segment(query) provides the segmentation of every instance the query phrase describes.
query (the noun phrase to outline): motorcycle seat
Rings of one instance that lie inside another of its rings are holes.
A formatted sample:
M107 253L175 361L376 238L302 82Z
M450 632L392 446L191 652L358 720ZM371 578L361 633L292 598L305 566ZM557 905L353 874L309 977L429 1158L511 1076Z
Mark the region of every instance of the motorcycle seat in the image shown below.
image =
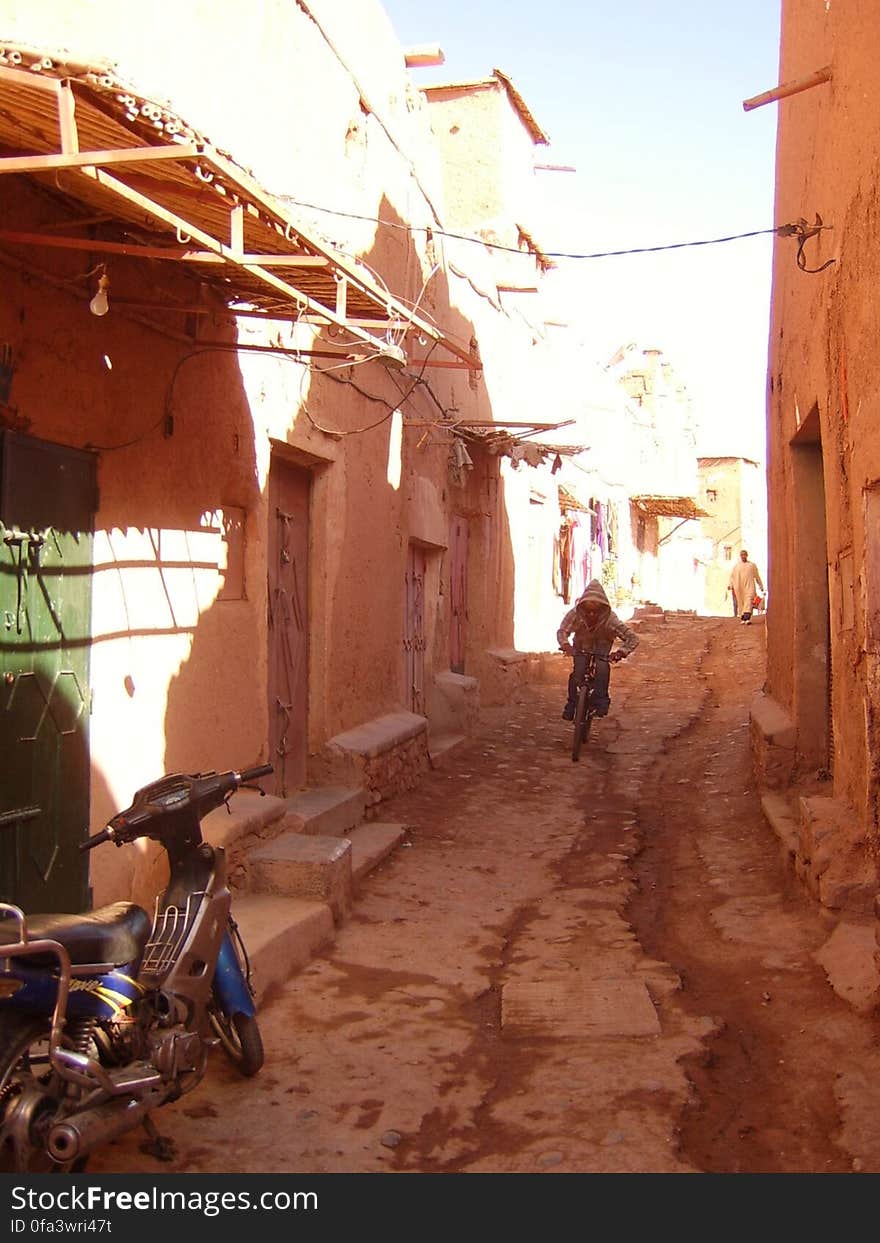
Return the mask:
M152 921L145 910L137 904L119 901L82 914L39 914L26 916L29 940L47 939L59 942L66 948L72 965L100 964L122 966L139 960L150 934ZM50 967L57 964L57 959L50 953L20 956L18 962L31 967ZM0 922L0 955L3 945L18 941L18 927L9 920Z

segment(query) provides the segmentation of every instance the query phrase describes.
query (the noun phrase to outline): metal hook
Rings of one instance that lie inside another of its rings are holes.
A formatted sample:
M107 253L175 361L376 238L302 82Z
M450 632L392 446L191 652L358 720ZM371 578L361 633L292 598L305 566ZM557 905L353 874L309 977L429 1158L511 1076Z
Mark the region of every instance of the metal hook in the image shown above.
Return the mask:
M797 234L799 238L796 256L796 262L799 269L804 272L810 274L820 273L832 264L836 262L836 258L832 257L820 266L815 268L807 268L806 259L803 253L804 245L808 239L818 235L823 229L832 227L823 225L821 216L816 212L815 225L808 226L806 220L802 218L797 222Z

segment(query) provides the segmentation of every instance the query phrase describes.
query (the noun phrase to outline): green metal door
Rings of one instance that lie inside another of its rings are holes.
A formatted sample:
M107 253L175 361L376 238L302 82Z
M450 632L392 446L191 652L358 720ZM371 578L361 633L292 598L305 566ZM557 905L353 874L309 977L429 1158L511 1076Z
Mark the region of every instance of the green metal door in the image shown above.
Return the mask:
M89 665L93 523L96 506L96 472L94 455L3 430L0 434L0 797L0 812L31 806L41 808L38 818L0 829L0 899L17 903L27 912L84 910L87 904L88 861L76 848L87 832L89 805Z

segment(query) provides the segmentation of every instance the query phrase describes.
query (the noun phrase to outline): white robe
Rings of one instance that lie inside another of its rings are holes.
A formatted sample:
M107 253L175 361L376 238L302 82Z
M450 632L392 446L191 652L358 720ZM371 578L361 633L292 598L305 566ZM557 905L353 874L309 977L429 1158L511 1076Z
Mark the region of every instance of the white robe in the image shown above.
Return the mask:
M730 574L729 585L735 593L739 613L752 611L754 598L758 587L763 594L764 588L759 571L754 563L740 560L734 566Z

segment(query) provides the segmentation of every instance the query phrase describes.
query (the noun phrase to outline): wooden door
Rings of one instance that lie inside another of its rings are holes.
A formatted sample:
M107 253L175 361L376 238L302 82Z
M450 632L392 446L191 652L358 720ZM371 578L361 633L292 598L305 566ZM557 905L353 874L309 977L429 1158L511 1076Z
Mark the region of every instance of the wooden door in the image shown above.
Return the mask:
M409 548L405 588L406 592L404 649L405 663L405 683L409 709L414 713L424 716L425 708L424 677L424 656L425 648L424 625L424 595L426 571L426 554L424 548L411 543Z
M468 534L467 520L460 515L453 515L450 526L449 556L450 560L450 625L449 648L450 670L460 674L464 674L466 643Z
M308 673L308 577L310 478L309 471L273 458L269 481L268 598L268 682L270 759L275 769L273 782L276 795L285 797L304 786L306 774Z
M88 863L77 847L88 833L90 770L88 734L91 698L89 684L93 523L97 504L95 456L4 430L0 435L0 745L4 762L0 776L0 813L30 805L41 810L35 819L0 830L0 897L31 911L83 911L88 901Z

